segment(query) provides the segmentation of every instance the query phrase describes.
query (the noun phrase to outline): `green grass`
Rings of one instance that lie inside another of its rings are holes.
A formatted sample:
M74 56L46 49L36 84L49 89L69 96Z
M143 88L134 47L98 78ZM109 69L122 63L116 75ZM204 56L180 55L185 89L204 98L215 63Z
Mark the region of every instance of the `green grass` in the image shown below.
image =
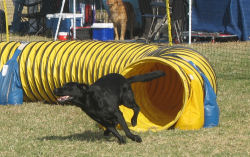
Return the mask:
M191 47L199 52L206 57L214 68L218 77L224 78L227 79L234 79L241 78L246 79L250 78L250 68L249 70L250 64L250 42L226 42L222 43L214 43L192 44ZM185 45L185 46L189 46L189 45Z
M23 41L27 42L36 41L44 41L53 40L52 36L51 38L49 38L45 36L41 36L31 35L25 34L21 36L19 35L10 33L9 36L9 41ZM7 41L6 36L6 34L1 34L0 32L0 41Z
M140 144L127 139L127 145L119 145L116 138L111 135L109 139L102 136L103 132L96 125L96 123L87 116L78 108L71 106L50 105L39 102L35 103L25 103L20 106L0 106L0 156L6 157L21 156L85 156L95 157L104 156L189 156L250 156L250 111L249 107L250 101L250 80L227 80L219 79L218 102L220 109L220 123L219 127L206 129L202 129L195 131L167 130L159 132L152 132L138 133L144 141ZM121 133L124 137L124 133L121 130Z

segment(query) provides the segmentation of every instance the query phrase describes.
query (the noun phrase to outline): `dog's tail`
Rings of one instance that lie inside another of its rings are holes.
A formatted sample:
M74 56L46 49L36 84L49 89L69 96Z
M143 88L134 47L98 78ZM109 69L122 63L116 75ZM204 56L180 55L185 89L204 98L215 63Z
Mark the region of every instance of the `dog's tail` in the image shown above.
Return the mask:
M160 70L156 71L155 71L144 74L137 75L129 78L127 80L130 82L128 83L139 82L144 82L152 80L166 75L165 74L163 71L158 71Z

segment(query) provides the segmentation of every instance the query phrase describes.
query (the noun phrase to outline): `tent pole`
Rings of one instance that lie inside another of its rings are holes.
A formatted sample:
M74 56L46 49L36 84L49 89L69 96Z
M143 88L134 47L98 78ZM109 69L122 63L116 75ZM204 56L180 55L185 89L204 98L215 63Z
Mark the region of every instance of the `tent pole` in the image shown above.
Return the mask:
M75 16L76 12L76 2L77 1L73 0L73 40L76 39L76 14Z
M189 44L191 44L191 36L192 34L191 35L192 29L192 22L191 24L192 20L192 0L189 0Z
M63 9L65 4L65 0L63 0L62 3L62 4L59 17L58 21L55 35L54 40L55 42L57 39L58 33L60 24L61 22Z

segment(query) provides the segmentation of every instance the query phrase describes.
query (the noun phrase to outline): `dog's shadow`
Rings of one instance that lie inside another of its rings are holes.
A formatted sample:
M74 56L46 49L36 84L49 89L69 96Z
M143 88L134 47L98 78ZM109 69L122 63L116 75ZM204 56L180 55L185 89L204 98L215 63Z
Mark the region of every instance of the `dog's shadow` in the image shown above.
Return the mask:
M105 140L109 141L111 136L113 135L105 136L104 137L103 132L99 131L99 132L87 130L82 133L79 133L66 136L47 136L40 138L37 139L42 141L47 140L64 140L77 141L75 140L82 141L89 141L87 142L93 141L97 141L105 139Z

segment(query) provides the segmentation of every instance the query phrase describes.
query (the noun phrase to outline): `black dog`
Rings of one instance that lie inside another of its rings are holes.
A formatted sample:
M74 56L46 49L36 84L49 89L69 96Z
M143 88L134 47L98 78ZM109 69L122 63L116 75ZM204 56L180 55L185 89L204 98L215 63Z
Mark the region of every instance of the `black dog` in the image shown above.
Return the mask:
M132 134L129 129L126 123L122 113L119 109L119 105L123 105L134 110L134 114L131 120L132 127L137 124L137 117L140 109L139 108L135 101L133 92L131 88L131 83L136 82L143 82L151 80L165 75L165 73L161 71L155 71L148 73L134 76L127 79L119 74L113 73L102 77L90 86L73 82L68 83L64 84L62 88L57 88L54 90L54 94L59 97L58 102L62 104L69 102L76 106L80 107L86 114L106 128L104 135L107 136L111 132L114 136L118 138L120 144L125 143L125 139L120 135L116 129L116 125L120 124L124 131L127 137L134 141L138 142L142 142L141 137L137 135Z

